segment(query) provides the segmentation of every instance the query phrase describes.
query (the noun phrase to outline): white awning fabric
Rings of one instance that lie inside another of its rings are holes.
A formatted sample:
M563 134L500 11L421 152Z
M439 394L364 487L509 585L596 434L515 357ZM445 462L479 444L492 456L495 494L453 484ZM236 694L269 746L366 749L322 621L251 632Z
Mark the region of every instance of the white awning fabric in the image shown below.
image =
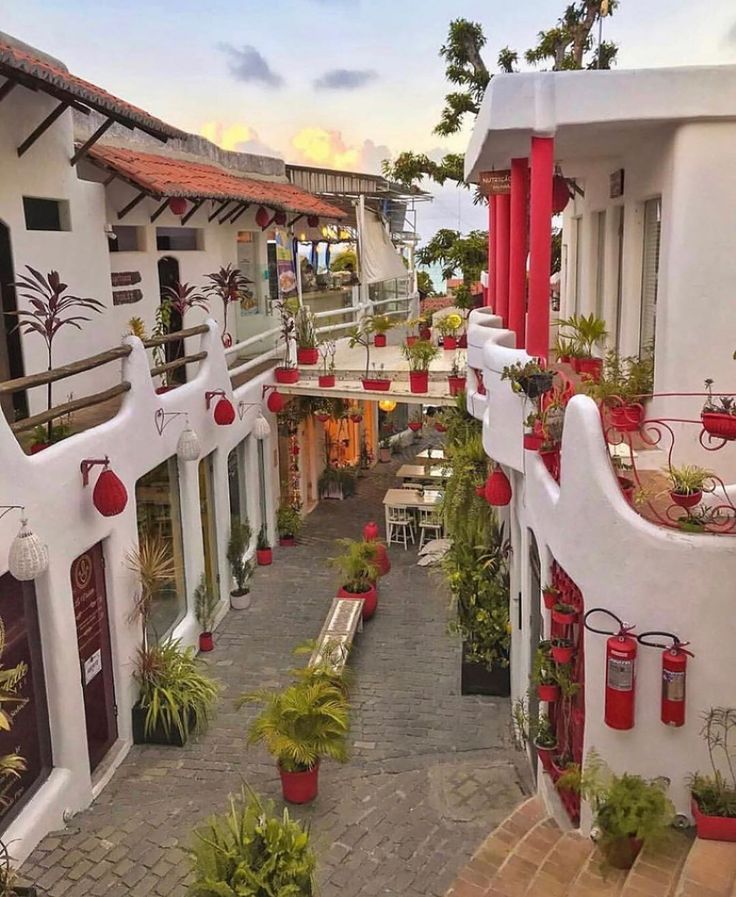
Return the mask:
M407 269L401 256L393 245L387 229L380 217L373 211L364 207L362 196L358 214L361 282L365 284L377 283L407 276Z

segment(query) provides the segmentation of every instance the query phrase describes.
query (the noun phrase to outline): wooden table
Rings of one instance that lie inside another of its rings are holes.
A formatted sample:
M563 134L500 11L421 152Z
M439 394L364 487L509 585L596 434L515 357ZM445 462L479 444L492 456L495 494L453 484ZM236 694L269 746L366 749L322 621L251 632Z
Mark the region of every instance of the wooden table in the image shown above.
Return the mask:
M446 467L438 466L427 467L422 464L403 464L397 471L396 476L404 480L413 480L433 482L443 481L450 477L452 470Z
M385 512L385 531L387 541L389 530L389 508L401 508L414 510L419 509L430 509L435 508L441 503L442 492L438 490L426 489L422 491L410 489L392 488L385 493L383 501Z
M446 460L444 450L440 448L431 449L431 455L429 449L425 449L417 454L416 459L436 461L442 461Z

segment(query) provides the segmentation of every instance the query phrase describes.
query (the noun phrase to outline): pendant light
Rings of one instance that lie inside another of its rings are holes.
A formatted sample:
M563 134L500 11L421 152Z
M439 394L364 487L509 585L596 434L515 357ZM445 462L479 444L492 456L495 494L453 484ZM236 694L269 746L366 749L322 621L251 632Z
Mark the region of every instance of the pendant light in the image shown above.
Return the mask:
M201 447L199 439L196 433L187 422L178 439L176 450L177 457L183 461L195 461L200 457L201 451Z
M269 437L271 433L271 429L269 424L265 417L260 412L254 422L253 431L256 438L261 441Z
M29 528L27 518L22 515L20 529L10 546L8 558L8 570L15 579L21 581L30 581L35 579L47 569L49 561L48 548L34 532ZM6 506L5 513L13 509L19 509L24 516L25 509L20 506Z

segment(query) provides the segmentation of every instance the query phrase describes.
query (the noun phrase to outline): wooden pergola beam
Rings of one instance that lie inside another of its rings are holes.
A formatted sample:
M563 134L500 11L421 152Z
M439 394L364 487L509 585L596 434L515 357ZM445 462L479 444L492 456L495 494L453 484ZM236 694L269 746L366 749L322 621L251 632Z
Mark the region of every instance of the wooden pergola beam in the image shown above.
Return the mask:
M136 196L130 202L117 213L118 220L121 220L131 211L148 195L146 191L142 191Z
M75 152L70 161L70 165L74 166L86 153L104 134L112 125L115 121L111 118L107 118L87 140Z
M181 219L181 224L182 226L186 224L198 210L199 210L206 200L204 199L200 199L192 205L190 209Z
M5 83L0 88L0 102L17 86L18 82L10 79L7 79Z
M231 218L229 223L232 224L236 222L245 212L249 208L251 204L246 202L234 217Z
M151 224L153 223L161 216L168 206L169 202L168 197L154 212L150 217Z
M208 216L208 222L212 222L226 207L230 204L231 200L227 200L221 204L212 214Z
M227 212L220 218L218 222L220 225L228 222L232 219L235 214L240 212L245 204L236 202L235 207Z
M66 110L71 104L65 100L59 103L55 108L31 133L17 148L18 157L22 157L25 153L45 132Z
M304 217L304 214L300 214L295 217L289 222L288 221L287 227L291 228L297 221Z

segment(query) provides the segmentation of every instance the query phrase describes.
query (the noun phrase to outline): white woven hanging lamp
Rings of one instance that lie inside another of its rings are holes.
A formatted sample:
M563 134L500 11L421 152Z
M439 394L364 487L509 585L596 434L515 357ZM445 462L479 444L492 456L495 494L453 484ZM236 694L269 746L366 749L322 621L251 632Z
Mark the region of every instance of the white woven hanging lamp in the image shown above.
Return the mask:
M201 447L199 439L195 431L187 423L186 427L182 430L178 440L176 449L177 457L183 461L195 461L200 457L201 451Z
M47 569L49 561L48 548L34 532L29 528L27 519L22 518L20 529L10 546L8 561L8 569L12 576L19 581L30 581L35 579Z
M269 437L271 433L271 429L269 424L265 417L260 413L259 413L254 423L253 430L254 434L258 440L263 440Z

